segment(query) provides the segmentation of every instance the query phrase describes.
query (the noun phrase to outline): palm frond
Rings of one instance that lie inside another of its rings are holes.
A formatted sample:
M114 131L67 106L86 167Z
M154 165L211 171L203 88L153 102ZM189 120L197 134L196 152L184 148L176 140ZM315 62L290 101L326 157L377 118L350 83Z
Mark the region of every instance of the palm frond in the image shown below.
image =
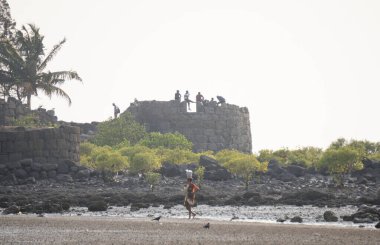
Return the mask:
M57 83L61 80L75 80L82 81L82 80L78 74L77 72L73 71L60 71L56 72L50 72L45 74L49 74L50 77L52 81L57 81ZM54 82L51 83L55 84Z
M71 99L65 91L58 87L52 85L46 84L42 84L38 86L38 89L41 89L50 99L52 95L55 94L61 97L62 97L67 100L69 105L71 105Z
M63 40L53 47L53 48L42 63L40 65L38 68L39 71L41 71L45 69L47 65L54 57L61 48L66 41L65 37Z

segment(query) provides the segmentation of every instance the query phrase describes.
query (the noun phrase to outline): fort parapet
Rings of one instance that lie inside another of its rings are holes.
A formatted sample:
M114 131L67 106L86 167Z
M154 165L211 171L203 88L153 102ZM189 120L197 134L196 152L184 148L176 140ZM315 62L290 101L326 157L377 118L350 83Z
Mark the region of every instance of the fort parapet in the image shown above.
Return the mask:
M59 128L41 128L29 129L22 127L0 127L0 164L10 162L10 163L19 161L23 159L31 159L34 161L41 163L55 163L64 160L70 160L75 162L79 162L79 152L80 130L78 127L62 126Z
M247 108L229 104L224 104L218 105L214 102L204 105L199 103L196 105L197 111L195 112L187 111L186 102L172 101L141 101L131 104L127 111L133 114L138 122L144 125L149 132L154 132L169 133L178 132L186 136L193 144L193 150L197 152L209 150L216 151L224 149L235 149L244 152L251 152L252 148L252 143L250 125L249 112Z

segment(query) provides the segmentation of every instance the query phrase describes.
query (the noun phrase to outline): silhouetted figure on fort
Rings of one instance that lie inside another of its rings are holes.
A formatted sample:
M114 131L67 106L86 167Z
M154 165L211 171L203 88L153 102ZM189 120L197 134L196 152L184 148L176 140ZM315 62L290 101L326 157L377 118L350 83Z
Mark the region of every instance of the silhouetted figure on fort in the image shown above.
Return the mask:
M112 103L112 104L114 108L114 117L116 120L118 113L119 115L120 111L119 107L114 104L116 103Z
M221 96L217 96L218 101L217 104L222 104L226 103L226 102L225 98Z
M189 110L191 110L190 105L190 103L194 103L194 101L192 101L189 99L190 95L188 91L187 90L184 96L184 100L187 104Z
M199 92L198 93L196 96L196 102L198 102L203 103L204 99L203 95Z
M179 102L181 101L181 95L178 89L175 94L175 100Z

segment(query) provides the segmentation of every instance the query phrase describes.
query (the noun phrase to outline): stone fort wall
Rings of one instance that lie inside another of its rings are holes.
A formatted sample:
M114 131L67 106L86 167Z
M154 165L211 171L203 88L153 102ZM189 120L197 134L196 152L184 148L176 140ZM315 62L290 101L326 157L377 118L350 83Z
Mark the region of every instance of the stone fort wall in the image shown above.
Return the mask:
M12 97L8 97L8 100L0 99L0 125L10 125L13 119L20 119L21 117L29 115L34 114L38 117L41 122L47 124L52 124L57 123L57 118L53 110L47 110L43 108L39 108L35 110L31 110L24 104L18 100Z
M16 162L25 159L31 159L36 162L45 163L57 162L64 159L71 160L75 162L79 162L79 152L80 130L78 127L62 126L58 128L45 128L29 129L22 127L0 127L0 163Z
M197 103L197 112L187 112L185 102L171 101L140 101L131 105L127 110L133 114L138 122L143 124L151 133L152 131L164 133L173 132L179 132L186 136L193 144L193 150L197 152L208 150L217 151L224 149L235 149L245 152L252 152L252 143L250 125L249 112L247 108L229 104L224 104L218 105L214 102L204 106Z

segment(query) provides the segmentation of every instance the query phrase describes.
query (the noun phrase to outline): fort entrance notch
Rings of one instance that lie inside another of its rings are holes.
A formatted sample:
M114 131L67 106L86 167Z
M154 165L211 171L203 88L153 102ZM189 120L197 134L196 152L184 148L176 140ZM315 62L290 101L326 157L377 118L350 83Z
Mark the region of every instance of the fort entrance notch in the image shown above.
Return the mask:
M198 103L196 104L197 112L187 112L186 103L173 100L171 101L141 101L131 104L127 110L134 115L136 120L140 123L144 125L149 132L173 133L178 132L186 136L193 144L193 151L198 152L209 150L216 151L224 149L235 149L244 152L252 152L252 143L250 125L249 112L247 108L229 104L216 105L216 102L205 105Z

